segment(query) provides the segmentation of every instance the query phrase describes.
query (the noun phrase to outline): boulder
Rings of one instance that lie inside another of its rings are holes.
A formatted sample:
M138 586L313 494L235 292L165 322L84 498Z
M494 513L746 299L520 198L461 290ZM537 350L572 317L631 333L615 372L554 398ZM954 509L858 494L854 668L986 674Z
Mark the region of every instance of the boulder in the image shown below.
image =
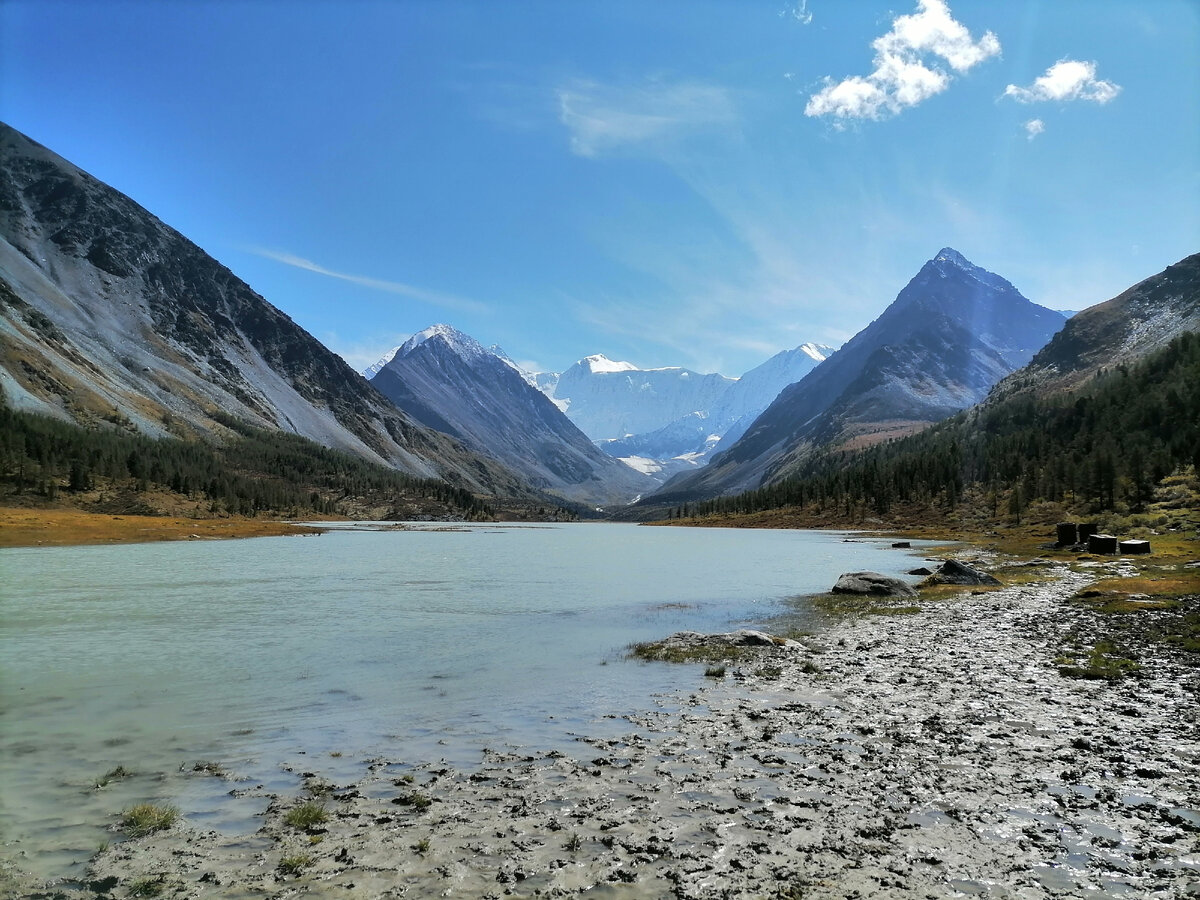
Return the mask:
M996 586L1002 584L999 580L990 575L964 563L952 559L944 562L932 576L925 581L930 584L949 584L983 586Z
M909 571L905 574L919 576L928 576L933 574L932 570L925 566L921 566Z
M891 548L900 549L911 548L911 541L896 541L891 544Z
M917 591L907 583L899 579L874 572L856 572L841 575L832 590L833 593L842 594L899 597L916 597Z

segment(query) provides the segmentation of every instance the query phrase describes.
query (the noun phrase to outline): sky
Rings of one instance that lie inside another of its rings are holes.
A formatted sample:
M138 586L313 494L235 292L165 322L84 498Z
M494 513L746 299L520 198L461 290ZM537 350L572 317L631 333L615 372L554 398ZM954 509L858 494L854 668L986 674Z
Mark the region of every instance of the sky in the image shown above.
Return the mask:
M1200 3L1195 0L578 0L394 0L390 2L0 0L0 118L127 195L187 236L359 370L431 323L446 322L536 371L560 371L586 355L737 375L805 341L839 345L876 318L926 261L946 245L1010 281L1030 300L1055 309L1085 309L1200 249Z

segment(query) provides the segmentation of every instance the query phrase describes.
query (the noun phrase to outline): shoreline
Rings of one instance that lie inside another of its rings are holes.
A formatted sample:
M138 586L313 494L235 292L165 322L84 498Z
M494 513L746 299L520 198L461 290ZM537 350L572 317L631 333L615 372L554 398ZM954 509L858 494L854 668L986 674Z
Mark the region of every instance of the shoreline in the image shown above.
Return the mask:
M78 510L0 507L0 549L20 547L125 544L175 540L215 540L273 536L316 535L324 532L319 527L278 520L235 517L227 518L196 519L181 517L91 513Z
M683 706L627 716L627 734L617 739L582 738L572 754L516 748L488 751L478 766L456 769L435 761L412 766L386 759L362 760L362 777L334 786L311 776L302 797L268 794L235 782L230 788L268 801L263 827L253 835L221 835L183 822L164 832L114 844L92 859L87 896L127 897L131 886L153 884L172 897L231 896L572 896L599 885L604 896L893 897L1177 896L1200 886L1200 675L1166 650L1146 659L1137 677L1109 682L1064 679L1053 663L1064 636L1096 629L1095 613L1064 601L1096 577L1054 566L1051 580L923 603L916 613L846 618L794 650L740 665L722 681L697 676L695 689L669 699ZM286 813L308 799L324 807L328 819L305 830L285 824Z

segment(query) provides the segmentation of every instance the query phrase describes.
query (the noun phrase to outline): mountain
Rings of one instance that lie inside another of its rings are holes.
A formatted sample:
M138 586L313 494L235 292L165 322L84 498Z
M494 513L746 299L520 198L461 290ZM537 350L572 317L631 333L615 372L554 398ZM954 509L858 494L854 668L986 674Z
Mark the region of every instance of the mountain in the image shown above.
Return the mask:
M1165 346L1185 331L1200 331L1200 253L1196 253L1140 282L1113 298L1075 314L1023 370L1005 379L995 392L999 397L1028 386L1041 393L1070 389L1091 377L1100 369L1129 363Z
M599 450L510 360L486 349L471 337L446 325L435 325L417 334L399 348L375 375L370 384L418 421L452 436L512 468L534 486L578 502L599 505L629 502L654 486L648 478Z
M602 355L588 356L560 375L544 374L527 377L554 400L557 405L606 452L662 482L675 473L700 467L721 443L735 440L786 386L797 381L831 353L833 348L809 343L781 353L737 379L715 374L703 375L681 367L641 369L627 362L613 361Z
M1065 324L1062 315L1032 303L1003 278L973 264L952 248L944 248L926 263L881 315L803 379L784 390L736 443L715 456L705 469L670 481L656 498L668 502L748 490L781 477L818 447L861 447L917 430L982 400L994 383L1028 361Z
M1028 364L994 387L984 402L908 438L872 446L848 459L841 453L813 453L795 475L736 496L724 496L692 507L698 514L751 513L788 508L787 521L796 524L855 524L870 516L875 523L929 522L931 517L972 523L971 529L986 530L1001 520L1018 523L1027 515L1041 516L1048 523L1107 511L1141 513L1154 508L1155 533L1195 531L1198 525L1194 500L1200 463L1200 258L1196 253L1108 301L1079 312Z
M653 431L600 442L601 449L663 481L675 474L703 466L715 451L736 441L785 387L800 380L835 349L811 342L793 349L781 352L729 384L709 408L695 410Z
M291 432L417 476L444 478L468 489L499 496L527 496L529 490L514 474L417 423L394 407L343 361L201 249L131 200L5 124L0 123L0 387L7 405L85 425L107 425L151 436L231 438L230 417L260 428Z
M695 411L709 409L735 380L718 374L702 374L680 367L641 369L627 362L612 361L600 354L576 362L559 376L554 388L554 398L563 404L568 417L593 441L603 441L653 431Z

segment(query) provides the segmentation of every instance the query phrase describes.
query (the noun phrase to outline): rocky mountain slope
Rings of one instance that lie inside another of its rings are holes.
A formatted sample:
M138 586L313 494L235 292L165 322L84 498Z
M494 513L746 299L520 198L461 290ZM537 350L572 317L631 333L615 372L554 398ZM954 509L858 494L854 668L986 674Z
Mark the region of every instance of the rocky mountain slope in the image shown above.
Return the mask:
M705 469L669 481L657 499L667 502L739 492L779 478L817 447L864 446L919 429L980 401L997 381L1025 363L1064 325L1063 315L1029 302L1006 280L973 264L952 248L944 248L921 269L880 316L801 381L786 388L735 444L718 454Z
M152 436L229 437L221 418L231 416L257 426L291 432L422 477L440 477L482 493L504 496L528 495L528 488L511 472L419 424L395 408L338 357L194 244L131 200L10 127L0 124L0 388L8 405L84 424L107 423Z
M1088 308L1074 315L1024 369L1004 380L993 394L998 398L1020 389L1033 388L1039 393L1060 392L1074 387L1096 374L1099 370L1131 362L1165 346L1185 331L1200 331L1200 253L1196 253L1136 284L1112 299Z
M552 401L530 383L513 363L448 325L436 325L417 334L397 350L375 375L370 384L420 422L459 439L465 444L503 462L533 485L571 500L596 505L626 503L653 488L653 481L598 449Z

